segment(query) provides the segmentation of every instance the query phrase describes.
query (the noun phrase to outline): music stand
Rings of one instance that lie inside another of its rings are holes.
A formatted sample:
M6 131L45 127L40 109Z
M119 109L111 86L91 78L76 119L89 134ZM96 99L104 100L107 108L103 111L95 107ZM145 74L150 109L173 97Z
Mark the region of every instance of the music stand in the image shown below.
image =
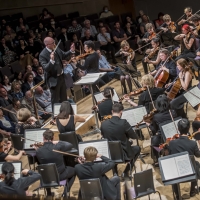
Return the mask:
M182 200L180 189L180 185L179 184L184 182L188 182L196 180L196 173L193 166L189 156L188 152L183 152L179 153L163 157L161 157L158 159L160 170L162 181L164 185L172 185L176 184L178 189L179 199L180 200Z
M81 78L81 79L75 82L74 85L89 85L92 97L93 106L95 106L96 102L95 104L94 92L92 86L94 84L107 73L105 72L101 72L103 73L90 73L82 77ZM97 113L97 112L95 112L95 119L98 130L99 128L98 120Z

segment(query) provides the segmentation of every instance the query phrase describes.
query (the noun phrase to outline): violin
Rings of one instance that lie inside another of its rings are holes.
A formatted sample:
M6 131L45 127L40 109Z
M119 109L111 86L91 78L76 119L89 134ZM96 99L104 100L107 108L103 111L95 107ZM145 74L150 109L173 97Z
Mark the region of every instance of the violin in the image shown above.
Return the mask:
M145 87L141 87L143 88L140 88L134 91L129 93L128 96L136 96L142 93L142 92L147 90L147 88ZM127 96L126 94L125 96Z
M127 55L126 63L129 63L133 58L133 54L134 50L130 48L129 49L126 53L129 53L128 57Z
M106 115L105 117L104 115L102 121L109 119L113 118L112 117L112 115Z
M175 23L173 22L171 22L168 26L167 28L172 32L175 32L176 28Z
M156 37L156 33L154 32L150 35L149 35L148 39L151 40L155 37Z
M154 56L157 52L158 50L159 52L159 47L155 47L157 48L153 49L153 51L148 54L147 57L146 56L144 60L153 58Z
M34 146L38 148L42 147L44 144L45 143L39 142L38 143L30 144L30 147L34 147Z
M92 53L86 53L79 55L70 59L69 62L69 63L72 62L73 58L74 59L77 61L82 59L91 54Z
M166 148L170 141L180 138L180 134L175 134L173 137L169 138L167 138L165 143L159 145L160 150L161 149Z

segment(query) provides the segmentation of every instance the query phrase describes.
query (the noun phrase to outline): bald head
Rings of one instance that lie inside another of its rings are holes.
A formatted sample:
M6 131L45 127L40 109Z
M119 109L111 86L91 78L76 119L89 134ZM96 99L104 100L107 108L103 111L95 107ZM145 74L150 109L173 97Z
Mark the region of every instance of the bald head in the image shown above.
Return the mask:
M28 99L32 98L33 96L30 90L29 90L25 93L25 97Z
M43 88L40 86L38 86L35 90L36 94L43 94Z
M54 49L55 45L55 40L54 39L50 37L46 37L44 40L44 43L46 47L52 50Z

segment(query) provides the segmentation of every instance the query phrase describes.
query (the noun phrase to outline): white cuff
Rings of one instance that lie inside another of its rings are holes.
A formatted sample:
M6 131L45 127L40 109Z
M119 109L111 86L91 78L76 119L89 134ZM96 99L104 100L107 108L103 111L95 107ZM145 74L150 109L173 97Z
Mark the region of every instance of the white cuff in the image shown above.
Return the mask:
M51 59L50 60L50 61L53 65L55 62L55 61Z
M73 53L70 49L70 52L74 54L75 52L74 50Z

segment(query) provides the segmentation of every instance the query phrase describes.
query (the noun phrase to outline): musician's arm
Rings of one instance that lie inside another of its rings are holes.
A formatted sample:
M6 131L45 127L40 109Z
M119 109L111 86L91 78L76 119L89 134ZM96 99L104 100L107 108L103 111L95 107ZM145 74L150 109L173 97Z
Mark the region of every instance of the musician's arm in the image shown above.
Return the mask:
M77 122L85 122L85 119L83 117L76 115L74 115L74 120L75 124Z
M159 55L158 53L156 60L155 61L149 60L148 62L149 64L158 65L159 64L161 60L159 56Z
M72 53L76 53L74 52L73 52L70 50L66 52L65 52L61 50L59 51L61 51L63 60L68 58Z
M19 161L22 156L24 152L25 151L19 151L19 154L17 155L7 155L5 158L6 161Z
M64 151L64 152L72 149L73 145L71 143L63 141L59 141L54 147L55 150Z
M191 48L194 42L194 38L190 38L189 42L188 43L185 37L183 40L186 48L189 49Z
M115 163L110 159L104 156L102 156L100 157L105 164L102 164L101 174L103 175L110 170L113 169L114 165L115 167Z
M135 139L139 138L138 137L135 132L135 130L134 132L131 126L127 121L126 119L125 121L125 125L124 123L125 131L125 132L127 136L127 138Z
M188 72L185 74L185 80L183 80L183 76L182 73L179 73L179 76L181 83L183 89L186 90L188 89L188 86L192 78L191 74Z

